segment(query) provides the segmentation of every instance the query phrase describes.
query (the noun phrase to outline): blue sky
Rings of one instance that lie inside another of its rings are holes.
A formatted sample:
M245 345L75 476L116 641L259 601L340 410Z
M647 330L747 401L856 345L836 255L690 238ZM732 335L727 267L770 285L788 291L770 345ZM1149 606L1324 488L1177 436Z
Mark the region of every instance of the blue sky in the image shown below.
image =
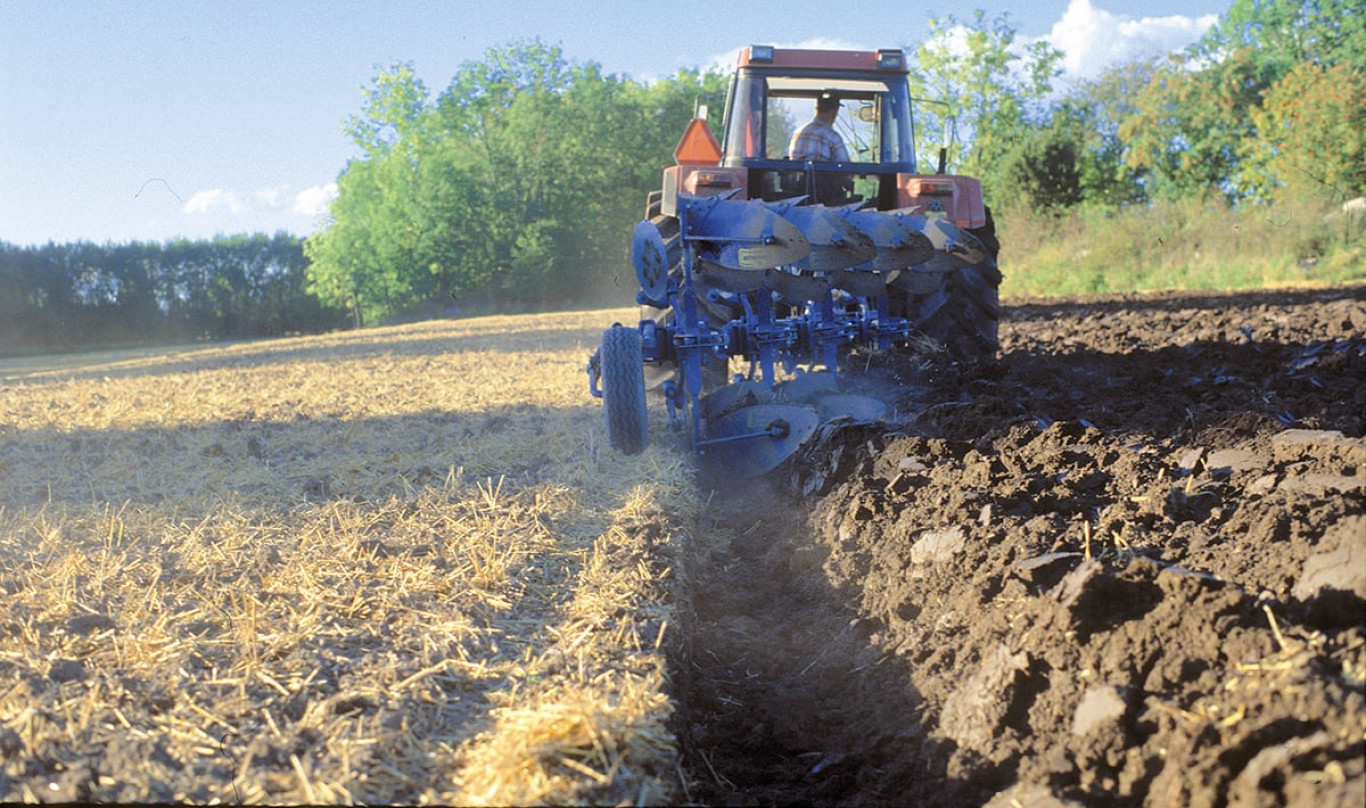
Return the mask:
M410 60L433 93L443 89L462 61L479 59L488 48L535 37L560 46L571 61L600 63L606 72L647 80L687 67L708 66L750 42L871 48L916 45L943 4L900 0L749 2L702 0L668 4L625 0L526 0L435 2L290 2L82 2L78 0L0 0L0 240L18 244L73 241L118 242L282 230L305 235L319 227L332 184L354 151L341 131L341 120L359 109L361 89L379 65ZM979 8L992 15L1005 11L1022 38L1045 38L1066 52L1069 75L1092 75L1111 61L1153 50L1175 50L1194 40L1232 0L1027 0L1007 3L983 1L961 5L960 18Z

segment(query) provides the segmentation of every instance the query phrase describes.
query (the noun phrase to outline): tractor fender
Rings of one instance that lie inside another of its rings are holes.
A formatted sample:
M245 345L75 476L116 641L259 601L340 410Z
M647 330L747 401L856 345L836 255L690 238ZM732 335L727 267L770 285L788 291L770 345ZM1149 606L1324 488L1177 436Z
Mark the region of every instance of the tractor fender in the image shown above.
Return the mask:
M943 214L946 219L958 227L969 230L981 229L987 225L987 217L980 180L971 176L901 173L897 175L897 208L912 209L919 214Z

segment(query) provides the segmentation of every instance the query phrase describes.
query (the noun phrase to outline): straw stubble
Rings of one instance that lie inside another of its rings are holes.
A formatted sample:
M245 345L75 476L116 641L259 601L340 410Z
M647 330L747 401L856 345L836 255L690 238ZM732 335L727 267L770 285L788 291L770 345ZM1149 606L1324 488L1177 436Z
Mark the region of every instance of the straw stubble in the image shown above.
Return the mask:
M157 356L103 354L47 371L33 360L0 365L0 731L8 799L360 802L661 802L675 797L676 767L661 641L669 616L669 545L680 541L696 510L684 457L664 446L627 459L606 450L598 404L587 397L583 366L605 323L630 318L625 311L434 322L365 332L194 349Z

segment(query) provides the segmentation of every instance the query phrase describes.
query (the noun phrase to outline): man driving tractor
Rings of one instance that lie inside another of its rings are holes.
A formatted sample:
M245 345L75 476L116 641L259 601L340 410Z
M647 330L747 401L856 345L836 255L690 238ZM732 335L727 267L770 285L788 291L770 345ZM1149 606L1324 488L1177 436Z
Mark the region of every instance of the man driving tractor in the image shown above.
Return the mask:
M816 99L815 117L794 134L788 149L788 158L794 160L810 160L834 162L848 162L850 158L842 136L832 127L840 108L840 98L832 93L825 93Z

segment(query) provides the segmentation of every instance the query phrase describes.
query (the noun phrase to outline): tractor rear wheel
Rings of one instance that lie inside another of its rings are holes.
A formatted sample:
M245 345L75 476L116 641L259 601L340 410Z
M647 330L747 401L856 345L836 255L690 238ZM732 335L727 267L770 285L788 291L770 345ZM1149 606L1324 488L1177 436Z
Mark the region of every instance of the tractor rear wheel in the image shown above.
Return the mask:
M985 249L977 252L985 259L973 264L959 263L956 256L945 256L934 260L942 268L913 270L896 279L889 287L890 314L907 318L917 333L940 346L956 361L973 362L993 359L998 349L999 287L1002 277L993 259L986 256Z
M601 376L608 441L613 448L627 455L639 454L648 446L648 422L642 354L642 339L639 330L626 328L618 324L604 332L600 348Z
M911 319L917 331L943 346L954 359L967 362L987 360L994 357L998 348L999 300L998 296L999 272L994 266L975 265L944 273L938 281L938 288L931 294L907 300L915 312Z
M999 260L1000 243L997 234L993 215L990 206L985 206L985 224L980 228L971 228L966 231L976 237L991 256L993 260Z

